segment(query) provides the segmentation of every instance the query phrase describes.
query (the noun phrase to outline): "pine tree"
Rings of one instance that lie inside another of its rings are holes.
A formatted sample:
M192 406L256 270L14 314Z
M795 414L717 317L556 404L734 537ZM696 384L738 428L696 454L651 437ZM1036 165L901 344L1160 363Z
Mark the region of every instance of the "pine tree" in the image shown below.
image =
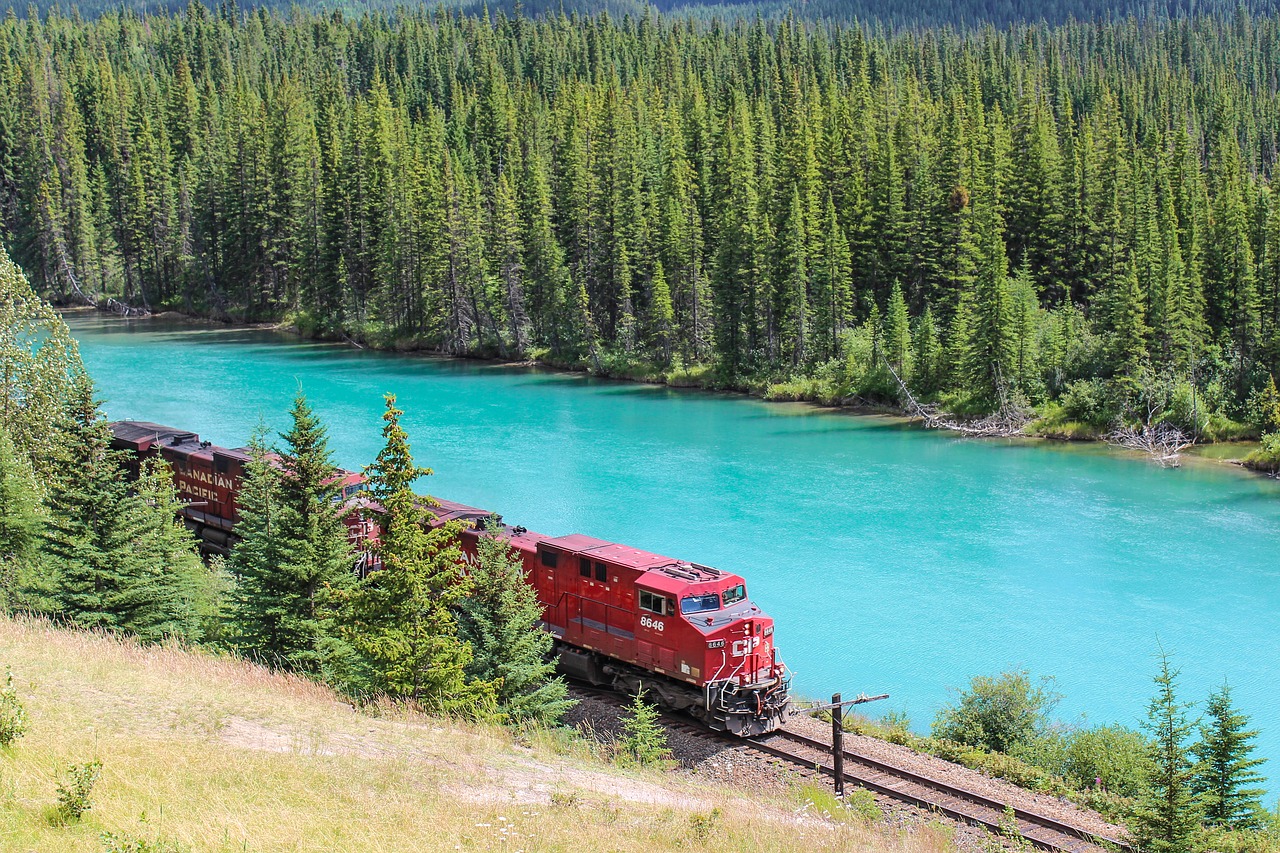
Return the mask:
M259 437L254 445L254 458L248 469L242 517L236 533L243 539L233 551L229 566L238 584L232 619L240 648L278 666L313 675L321 675L330 659L341 655L327 601L332 592L352 585L354 560L342 518L347 510L333 481L336 473L328 448L326 431L300 391L291 410L292 428L281 435L285 445L270 459ZM278 463L279 471L268 470Z
M781 362L795 367L806 359L809 322L808 293L808 267L806 261L806 235L804 229L804 213L798 191L793 189L779 244L776 277L778 285L774 310L777 321L778 350Z
M1200 806L1193 793L1194 769L1187 742L1196 727L1186 714L1193 705L1181 703L1176 694L1178 671L1171 667L1168 654L1162 650L1160 654L1160 673L1153 678L1158 690L1149 705L1147 719L1143 726L1154 739L1152 758L1154 769L1148 783L1148 788L1137 809L1135 832L1143 848L1157 853L1187 853L1191 848L1192 837L1199 824Z
M1250 719L1233 706L1228 685L1224 683L1221 689L1211 694L1206 705L1206 721L1200 725L1200 740L1191 750L1197 761L1191 787L1203 807L1205 824L1234 828L1250 828L1260 826L1262 811L1260 796L1266 792L1259 786L1266 778L1255 771L1266 760L1252 757L1258 732L1247 728Z
M150 605L136 617L129 629L145 640L157 640L167 637L176 637L190 642L202 639L207 623L214 621L217 608L213 578L200 559L195 538L177 515L183 504L177 495L171 470L166 462L154 459L143 462L132 507L139 515L140 534L134 545L134 555L139 564L143 582L134 586L150 598Z
M6 431L0 426L0 607L11 609L20 603L20 586L23 577L33 569L32 561L36 558L42 524L39 512L39 493L32 473L24 458L17 453Z
M162 495L158 472L146 470L137 495L122 476L123 453L110 449L110 431L100 414L91 382L84 377L74 392L74 407L58 422L56 455L50 478L44 546L52 571L48 602L53 613L79 626L124 631L152 641L172 636L196 639L196 625L189 617L195 582L194 549L183 553L180 536L172 531L174 502L147 503Z
M1108 295L1108 323L1111 340L1111 363L1120 376L1134 376L1142 363L1146 360L1148 329L1145 320L1146 308L1144 295L1140 286L1135 263L1131 258L1126 266L1124 276L1117 281L1113 292Z
M672 358L675 327L675 318L671 294L662 262L657 260L654 265L651 283L651 297L650 322L652 344L662 364L669 364Z
M467 667L467 675L472 681L495 684L498 709L506 719L516 722L532 721L544 724L556 724L570 704L564 682L554 675L555 663L551 655L555 638L540 628L542 608L535 591L525 578L523 560L512 549L499 523L489 522L477 540L477 560L469 568L468 594L457 605L459 637L471 646L475 657Z
M911 334L908 311L900 284L895 282L890 293L883 321L882 346L885 358L904 381L909 381L912 367Z
M938 390L939 378L939 361L942 354L938 332L931 307L926 309L915 325L913 340L913 387L916 391L928 395Z
M981 400L992 406L1002 406L1012 378L1015 356L1012 329L1011 303L1007 278L1007 261L992 200L984 206L980 232L981 260L971 297L964 296L956 318L959 324L962 365L969 390Z
M618 743L624 754L641 765L651 765L670 759L672 753L668 746L666 732L658 722L659 712L655 706L644 700L644 689L639 689L627 709L627 714L623 721L623 734Z
M274 461L274 455L266 444L267 429L260 424L249 441L250 455L237 499L239 519L234 531L240 539L227 560L227 568L235 581L228 612L228 634L231 645L242 653L278 666L287 666L286 650L302 643L286 626L293 604L277 573L277 567L285 562L284 541L280 531L282 511L281 474Z
M474 658L471 647L459 637L454 611L467 592L456 525L430 526L429 505L412 492L412 484L431 471L415 465L394 395L387 394L383 433L385 445L367 470L372 496L380 508L374 514L382 532L374 551L382 566L364 577L354 589L341 591L335 597L341 632L363 660L366 690L413 702L431 711L477 717L491 716L495 704L496 684L468 679L467 670Z

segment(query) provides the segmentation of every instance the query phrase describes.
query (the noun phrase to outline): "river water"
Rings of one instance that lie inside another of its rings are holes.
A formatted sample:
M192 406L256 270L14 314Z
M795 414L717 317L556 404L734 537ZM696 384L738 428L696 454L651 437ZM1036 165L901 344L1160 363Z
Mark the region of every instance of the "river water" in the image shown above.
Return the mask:
M1238 703L1263 731L1259 748L1280 780L1280 542L1280 483L1210 462L1170 470L1099 447L1012 441L973 441L907 427L891 419L823 412L810 407L458 361L374 353L254 331L73 314L68 320L112 418L136 418L189 429L218 444L242 445L260 418L279 430L299 386L328 425L338 464L354 469L371 461L379 447L383 393L396 392L419 462L436 470L423 486L430 493L501 512L508 522L553 534L581 532L744 574L754 599L778 620L778 643L804 694L892 694L868 712L905 711L922 732L953 687L1012 666L1055 677L1063 719L1137 724L1153 691L1154 655L1162 645L1182 670L1182 698L1197 701L1227 679Z

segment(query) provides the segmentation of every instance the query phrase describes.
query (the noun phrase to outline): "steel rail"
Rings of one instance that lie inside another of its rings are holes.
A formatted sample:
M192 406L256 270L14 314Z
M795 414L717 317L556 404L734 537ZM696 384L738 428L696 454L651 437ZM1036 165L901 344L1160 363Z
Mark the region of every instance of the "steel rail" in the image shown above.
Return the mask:
M1019 835L1038 848L1065 853L1093 853L1107 847L1129 852L1131 845L1122 840L1095 833L1029 809L1017 807L956 785L846 749L844 775L846 781L887 797L1005 836L1009 829L1007 814L1011 810ZM756 738L738 738L706 728L702 722L665 712L662 719L670 727L738 748L763 753L830 777L834 777L834 769L828 764L778 745L772 741L787 741L827 756L831 755L831 744L784 729ZM623 707L622 697L615 691L574 683L569 690Z
M878 793L927 809L935 809L951 817L992 830L999 834L1007 833L1007 815L1011 811L1019 833L1030 842L1045 849L1080 853L1107 845L1124 851L1129 849L1127 842L1090 831L1029 809L1017 807L956 785L846 749L845 780ZM789 741L821 753L830 754L831 744L784 729L760 739L746 741L752 746L771 755L809 767L833 777L834 771L831 767L768 742L777 739ZM859 773L858 765L866 769Z

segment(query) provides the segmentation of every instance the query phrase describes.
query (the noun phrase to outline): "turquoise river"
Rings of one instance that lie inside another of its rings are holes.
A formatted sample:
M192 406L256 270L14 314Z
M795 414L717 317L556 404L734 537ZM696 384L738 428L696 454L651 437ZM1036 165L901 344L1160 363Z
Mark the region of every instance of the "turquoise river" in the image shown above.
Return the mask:
M881 418L853 416L749 399L452 360L380 354L263 332L72 314L70 323L111 417L150 420L190 429L219 444L242 445L259 419L281 429L294 392L301 386L329 426L337 463L355 469L371 460L380 445L382 394L396 392L420 461L436 471L423 485L428 492L501 512L508 521L553 534L581 532L742 573L755 599L778 620L778 641L802 693L892 694L868 711L904 711L924 731L939 706L972 676L1017 667L1055 677L1063 720L1138 724L1152 691L1153 657L1162 644L1182 671L1182 698L1199 701L1225 679L1262 732L1260 747L1276 780L1280 770L1280 483L1204 461L1170 470L1096 446L959 439Z

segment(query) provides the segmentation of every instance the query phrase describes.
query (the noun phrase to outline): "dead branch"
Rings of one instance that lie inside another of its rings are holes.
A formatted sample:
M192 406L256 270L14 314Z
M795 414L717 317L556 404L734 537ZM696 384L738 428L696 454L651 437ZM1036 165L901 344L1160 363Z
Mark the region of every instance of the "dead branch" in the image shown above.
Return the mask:
M1180 453L1196 443L1180 429L1168 423L1152 424L1148 422L1140 427L1128 426L1120 426L1105 436L1104 440L1111 445L1147 454L1162 467L1180 467Z
M1031 419L1030 415L1008 400L1002 389L1000 407L996 412L975 420L961 421L951 417L944 417L935 406L920 403L891 364L885 358L884 362L908 403L927 428L953 431L968 437L982 438L1009 437L1022 434L1022 430Z

